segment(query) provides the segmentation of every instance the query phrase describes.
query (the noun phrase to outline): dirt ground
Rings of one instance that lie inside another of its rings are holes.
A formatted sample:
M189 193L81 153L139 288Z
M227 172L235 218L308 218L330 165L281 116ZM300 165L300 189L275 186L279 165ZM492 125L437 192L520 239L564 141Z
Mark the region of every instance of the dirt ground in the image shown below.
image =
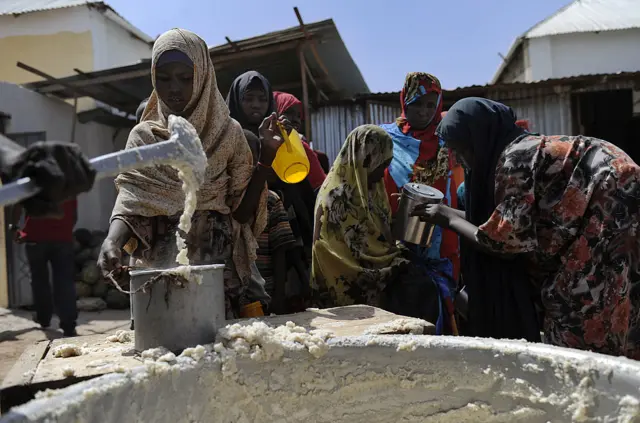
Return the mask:
M58 329L58 320L54 317L48 330L41 329L38 324L32 321L32 313L28 311L0 308L0 382L4 379L8 372L27 346L46 339L54 339L62 337L62 331ZM126 310L106 310L98 312L80 312L77 330L79 336L113 333L117 330L128 329L130 322L130 311Z

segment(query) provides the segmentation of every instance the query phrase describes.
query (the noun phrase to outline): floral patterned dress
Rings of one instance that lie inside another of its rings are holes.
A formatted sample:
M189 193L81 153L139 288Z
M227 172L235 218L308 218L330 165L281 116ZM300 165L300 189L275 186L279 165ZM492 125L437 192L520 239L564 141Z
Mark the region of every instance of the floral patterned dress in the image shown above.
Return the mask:
M379 307L395 313L422 318L435 324L438 334L450 330L449 316L442 306L436 281L406 249L397 245L391 233L391 212L383 181L369 184L369 175L390 161L393 154L392 140L384 130L376 126L364 125L354 130L348 137L318 194L315 213L315 228L312 261L312 286L314 305L320 307L331 307L364 304Z
M640 168L621 150L608 142L586 137L526 135L511 143L501 155L496 171L496 209L488 221L479 228L477 235L480 242L498 252L527 254L533 282L540 290L544 313L545 343L640 359L640 189Z

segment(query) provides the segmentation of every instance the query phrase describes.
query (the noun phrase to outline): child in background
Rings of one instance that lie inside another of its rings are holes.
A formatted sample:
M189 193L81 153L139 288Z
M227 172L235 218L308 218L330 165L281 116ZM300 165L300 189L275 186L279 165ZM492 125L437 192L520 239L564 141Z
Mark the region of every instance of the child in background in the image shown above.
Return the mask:
M280 198L275 192L269 190L267 202L268 219L266 228L257 238L258 247L256 265L265 282L265 289L272 299L268 312L279 314L286 314L286 288L288 268L286 252L294 246L296 241L289 223L288 215ZM260 141L250 130L245 130L245 136L254 156L254 163L258 163L260 155Z

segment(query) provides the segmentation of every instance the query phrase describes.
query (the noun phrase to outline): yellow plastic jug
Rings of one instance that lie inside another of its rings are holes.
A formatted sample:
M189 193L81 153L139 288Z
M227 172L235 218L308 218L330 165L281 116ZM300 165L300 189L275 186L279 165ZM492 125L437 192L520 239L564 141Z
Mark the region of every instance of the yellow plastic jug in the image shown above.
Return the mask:
M298 132L294 129L287 135L286 129L278 122L277 124L285 142L279 147L272 165L272 167L277 175L283 182L292 184L299 183L307 177L310 168L310 164Z

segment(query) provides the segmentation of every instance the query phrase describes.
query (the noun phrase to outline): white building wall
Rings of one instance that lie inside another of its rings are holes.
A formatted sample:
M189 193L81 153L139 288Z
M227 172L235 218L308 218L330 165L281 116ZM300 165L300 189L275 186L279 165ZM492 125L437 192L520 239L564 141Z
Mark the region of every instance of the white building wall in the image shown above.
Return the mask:
M616 31L606 31L598 33L578 33L558 35L528 39L528 55L531 66L531 81L553 78L563 78L577 75L640 71L640 29L631 29Z
M73 107L63 101L47 97L10 83L0 82L0 111L11 115L6 133L45 132L47 141L70 141L74 114ZM90 192L82 194L78 197L78 220L76 228L86 228L92 230L106 230L115 200L116 193L112 178L107 178L96 182ZM82 124L77 123L75 130L75 141L89 158L113 152L124 147L128 131L119 131L113 128L95 123ZM6 251L11 253L7 258L10 264L9 284L11 285L9 303L12 308L32 304L29 271L23 244L13 244Z
M0 111L11 115L6 133L46 132L47 141L71 141L72 124L74 115L73 107L65 102L44 96L13 84L0 82ZM79 214L77 227L106 230L116 194L112 177L95 182L93 190L78 197L78 210ZM112 152L123 147L129 131L118 131L114 128L95 123L82 124L77 123L75 133L75 141L88 157L94 157Z
M151 45L135 36L102 13L91 9L90 18L94 50L94 69L95 71L133 64L138 62L142 59L151 58Z
M527 50L529 61L529 70L526 75L530 78L527 82L542 80L553 78L552 55L551 42L550 37L542 37L544 38L529 39L527 45Z
M85 32L91 30L90 10L86 7L73 7L25 14L16 16L10 15L0 16L0 38L11 36L40 35L49 35L64 31L79 33Z

